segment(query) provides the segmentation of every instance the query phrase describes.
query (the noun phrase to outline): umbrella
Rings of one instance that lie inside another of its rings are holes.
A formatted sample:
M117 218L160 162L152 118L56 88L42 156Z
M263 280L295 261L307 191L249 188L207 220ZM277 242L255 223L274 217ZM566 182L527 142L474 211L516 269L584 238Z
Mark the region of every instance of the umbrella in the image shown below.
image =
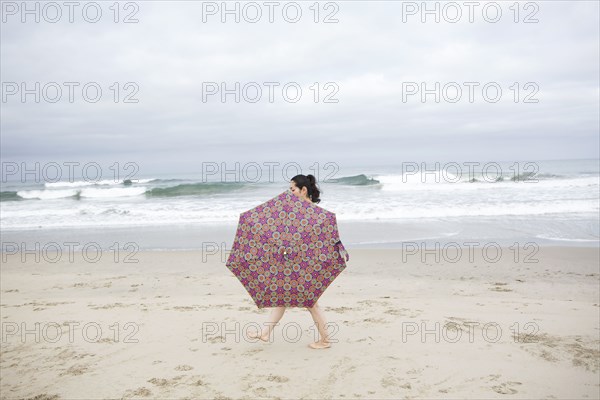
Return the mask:
M346 265L342 253L349 262L349 256L339 237L335 214L296 196L289 189L279 195L251 209L240 214L236 235L226 265L229 270L239 279L259 308L270 307L312 307L331 282L345 269Z

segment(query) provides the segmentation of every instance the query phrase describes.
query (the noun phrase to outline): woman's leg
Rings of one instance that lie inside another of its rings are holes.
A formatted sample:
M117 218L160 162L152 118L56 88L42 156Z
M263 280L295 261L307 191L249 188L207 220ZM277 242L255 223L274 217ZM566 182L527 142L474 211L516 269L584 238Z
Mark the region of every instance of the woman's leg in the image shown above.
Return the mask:
M318 304L318 302L315 302L314 306L308 309L314 321L317 326L318 331L320 335L320 340L308 346L314 348L325 348L330 347L329 337L326 328L326 322L325 317L323 311Z
M260 331L255 334L248 334L252 338L259 338L264 341L268 341L271 332L273 328L281 319L285 311L285 307L274 307L271 312L269 316L268 321L263 325L266 325L266 328Z
M271 312L269 317L268 322L265 323L267 326L262 335L261 339L266 341L269 337L271 332L274 327L282 318L286 308L282 306L283 307L274 307Z

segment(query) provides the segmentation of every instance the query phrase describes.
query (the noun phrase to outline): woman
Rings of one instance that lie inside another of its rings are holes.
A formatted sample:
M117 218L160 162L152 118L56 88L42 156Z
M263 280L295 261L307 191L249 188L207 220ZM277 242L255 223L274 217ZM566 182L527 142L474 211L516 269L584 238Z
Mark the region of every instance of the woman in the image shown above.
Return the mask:
M290 189L293 194L305 201L316 203L320 202L320 190L317 188L315 176L310 175L297 175L292 178L290 182ZM322 349L331 347L328 334L326 328L326 321L322 310L319 306L317 301L312 307L307 307L314 321L317 326L320 337L319 341L309 344L309 347L315 349ZM264 341L268 341L272 328L280 321L285 311L286 307L274 307L269 317L269 321L265 324L267 327L263 333L255 332L249 333L249 337L254 338L258 338Z

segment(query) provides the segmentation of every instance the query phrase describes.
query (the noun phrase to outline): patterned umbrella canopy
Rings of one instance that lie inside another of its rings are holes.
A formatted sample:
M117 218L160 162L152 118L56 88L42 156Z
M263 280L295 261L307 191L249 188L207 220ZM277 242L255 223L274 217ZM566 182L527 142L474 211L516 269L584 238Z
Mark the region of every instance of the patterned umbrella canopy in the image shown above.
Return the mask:
M335 214L294 195L289 189L282 193L268 201L240 214L238 228L226 266L240 280L259 308L284 306L289 307L312 307L331 282L346 268L343 254L348 262L349 256L339 238L336 218Z

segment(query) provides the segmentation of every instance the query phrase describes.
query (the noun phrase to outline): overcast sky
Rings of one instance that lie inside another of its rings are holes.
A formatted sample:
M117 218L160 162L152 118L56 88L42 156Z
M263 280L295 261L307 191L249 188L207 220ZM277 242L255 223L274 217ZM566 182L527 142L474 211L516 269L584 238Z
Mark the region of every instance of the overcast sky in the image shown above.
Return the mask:
M484 2L478 2L469 21L469 8L461 1L451 7L441 1L439 24L431 14L421 15L421 2L320 2L317 23L314 2L280 2L272 9L274 22L269 22L269 5L239 3L240 23L230 13L222 23L221 2L138 2L122 3L117 17L111 2L98 2L103 13L96 24L83 19L83 2L73 10L73 22L69 23L69 9L58 1L62 17L55 23L57 8L39 3L39 24L33 14L22 14L22 2L2 2L1 59L2 100L1 151L3 162L94 161L103 163L135 161L144 173L195 170L201 161L334 161L344 165L391 164L404 161L522 160L599 158L599 6L597 1L558 2L552 1L521 2L517 16L513 1L494 3L483 11ZM231 89L256 81L263 95L255 104L256 86L250 85L238 104L230 93L222 103L220 93L210 94L211 81ZM98 102L85 101L81 88L88 83L90 97L95 96L94 85L103 91ZM34 93L21 98L22 83L35 92L35 82L40 82L40 102L36 104ZM440 103L435 103L435 82L440 82ZM69 102L69 86L63 82L74 82L73 103ZM421 101L421 82L432 92ZM303 89L298 101L292 102L296 85ZM96 9L88 6L85 16L93 21ZM118 103L114 103L115 81L120 89ZM287 22L296 18L297 3L302 13L297 23ZM53 104L57 85L63 96ZM282 94L282 87L288 83L288 101ZM263 13L259 21L252 23L258 9ZM127 93L138 103L124 103ZM138 23L123 23L127 14ZM273 89L273 102L269 102L269 84ZM326 94L337 103L323 102ZM313 102L317 86L321 98ZM473 102L469 101L469 87L473 88ZM339 22L323 23L326 16ZM498 7L502 14L494 24Z

